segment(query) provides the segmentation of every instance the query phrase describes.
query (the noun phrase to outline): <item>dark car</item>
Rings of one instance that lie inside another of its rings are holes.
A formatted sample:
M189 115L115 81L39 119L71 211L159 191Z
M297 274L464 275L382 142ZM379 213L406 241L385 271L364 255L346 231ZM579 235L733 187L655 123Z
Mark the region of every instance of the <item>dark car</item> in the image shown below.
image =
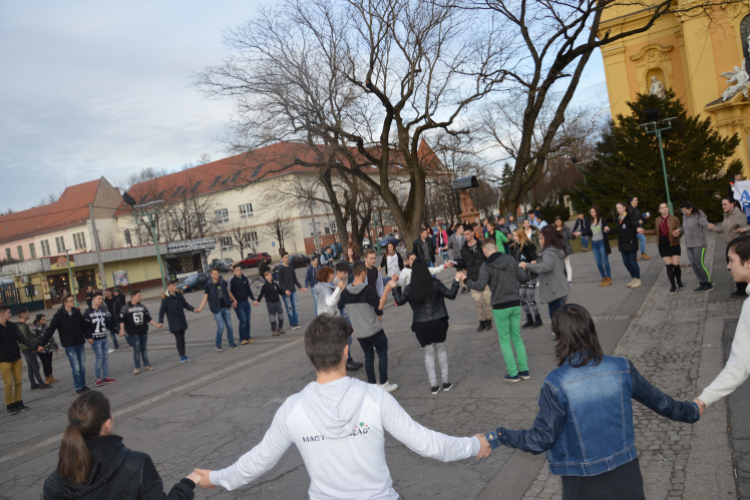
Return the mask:
M231 272L232 270L231 264L226 262L226 259L214 259L211 263L210 267L218 269L220 273L224 273Z
M203 290L205 286L209 279L208 273L199 273L188 277L182 282L177 285L177 289L187 293L192 292L196 290Z
M306 267L310 265L311 258L301 254L296 255L290 255L289 264L294 268ZM283 265L280 263L273 267L275 269Z

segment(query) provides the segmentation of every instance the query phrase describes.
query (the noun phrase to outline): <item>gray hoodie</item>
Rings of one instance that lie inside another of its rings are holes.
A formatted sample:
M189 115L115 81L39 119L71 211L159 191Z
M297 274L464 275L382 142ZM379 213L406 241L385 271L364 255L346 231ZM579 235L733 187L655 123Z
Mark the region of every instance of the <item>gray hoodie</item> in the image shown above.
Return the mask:
M465 280L466 286L473 290L482 291L489 285L491 292L491 301L493 309L503 309L520 306L519 284L528 281L528 274L519 266L513 257L496 251L481 265L477 281Z
M549 303L559 299L564 299L571 293L564 271L564 259L565 255L562 249L551 246L549 246L541 252L538 264L527 264L527 272L538 274L539 279L540 297L540 303Z
M717 233L722 233L727 244L733 240L733 239L741 234L736 231L740 228L744 228L748 226L745 214L738 208L735 206L729 214L725 213L723 221L720 225L714 225L713 231Z
M380 298L376 292L371 287L364 283L348 285L342 293L338 303L338 309L343 312L344 308L346 309L346 315L351 322L352 327L358 338L364 339L372 336L382 331L382 324L379 318L383 314L379 308Z
M685 239L686 247L689 248L703 247L707 246L707 240L703 232L704 228L708 231L708 219L703 211L698 210L698 212L691 215L684 215L683 220L683 226L679 228L680 234L685 234Z

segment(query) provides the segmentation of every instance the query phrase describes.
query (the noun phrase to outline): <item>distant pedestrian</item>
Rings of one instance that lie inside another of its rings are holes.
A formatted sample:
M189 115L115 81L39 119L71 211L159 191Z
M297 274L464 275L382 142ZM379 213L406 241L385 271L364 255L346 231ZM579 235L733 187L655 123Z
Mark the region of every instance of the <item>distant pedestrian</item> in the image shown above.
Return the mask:
M736 172L732 180L730 182L728 188L728 192L727 194L728 198L734 200L735 185L737 182L741 182L743 179L743 174L740 172Z
M317 282L316 275L318 271L322 266L322 255L320 260L317 256L313 255L311 258L310 264L306 271L305 284L304 286L309 290L313 290ZM311 294L313 298L315 315L317 316L318 312L318 308L317 299L314 293Z
M478 281L481 267L486 259L482 246L476 238L473 229L464 231L466 239L461 250L461 258L458 269L464 270L468 280L473 281ZM479 325L475 331L479 332L492 329L492 314L491 291L488 284L483 290L477 290L467 286L465 279L462 284L469 289L476 306L479 320Z
M164 317L166 316L170 333L174 335L180 363L191 361L186 352L185 333L188 327L187 320L184 312L185 310L197 313L197 309L188 304L181 291L177 289L176 281L170 280L167 285L167 291L161 295L162 301L160 307L158 318L159 323L163 325Z
M611 267L607 256L611 253L611 249L605 228L608 227L606 219L602 218L600 209L596 204L590 209L590 214L592 218L588 229L575 233L578 236L591 238L592 252L594 256L596 264L602 278L599 287L606 287L612 285L611 272Z
M583 236L583 234L588 234L590 230L590 226L591 222L583 213L579 213L573 228L573 233L581 237L582 251L585 252L588 250L589 240L589 236Z
M19 344L22 344L35 351L41 350L38 344L28 339L18 328L15 323L9 321L11 316L10 307L0 304L0 375L3 381L6 410L10 416L30 409L22 403L22 382L23 364Z
M519 284L519 291L521 306L526 317L526 322L520 328L537 328L543 325L535 296L537 283L537 276L530 274L528 281ZM538 258L535 246L532 241L528 239L523 229L517 229L513 234L514 241L510 246L509 255L513 257L517 263L524 262L531 263L535 263Z
M240 344L244 345L255 342L251 337L251 312L250 301L256 301L249 281L242 271L240 263L233 266L233 276L229 279L228 286L229 291L235 300L234 308L239 324L239 334Z
M283 292L282 298L286 309L291 329L295 330L300 328L298 312L298 308L297 287L303 294L308 290L300 284L297 278L295 268L289 264L289 254L285 252L282 255L282 264L277 269L279 284Z
M210 277L204 289L204 296L200 305L198 308L198 312L202 311L207 302L217 325L217 329L215 339L215 352L223 352L222 343L223 333L226 328L228 342L231 349L237 349L239 346L235 344L231 316L231 308L237 303L227 284L216 268L211 268L210 273Z
M564 222L560 216L555 216L553 223L559 237L563 243L566 255L564 260L567 279L569 284L572 284L573 280L573 272L570 258L574 251L570 241L576 237L570 228L564 224Z
M47 389L51 386L43 380L40 371L40 365L37 350L32 348L25 344L20 344L21 352L26 360L28 376L32 390L41 389ZM26 307L18 310L17 315L19 320L16 325L23 335L32 342L36 342L33 334L27 323L30 315Z
M277 336L286 333L283 329L283 309L281 305L281 298L283 291L278 282L274 281L273 277L273 273L270 269L266 269L264 275L264 282L257 298L253 303L254 306L258 306L265 296L272 332L272 336Z
M117 322L119 321L120 315L120 310L126 303L126 298L124 292L119 288L114 288L113 293L114 302L113 303L113 307L110 311ZM129 336L126 332L125 339L130 347L134 346L130 340Z
M683 225L677 231L676 236L685 235L685 241L689 261L696 277L699 281L699 287L693 292L710 292L715 287L711 282L708 270L705 265L705 255L707 244L707 240L704 232L704 228L708 231L708 223L706 214L697 207L690 201L685 201L681 203L680 209L683 215Z
M443 262L447 262L449 259L448 250L449 240L449 236L447 232L443 229L443 225L441 223L437 223L438 231L435 236L436 240L436 248L439 249L441 255L443 259Z
M104 292L104 301L102 305L102 308L107 311L111 314L112 318L116 319L118 317L115 313L115 298L111 289L106 289ZM108 352L111 353L115 351L119 348L119 344L117 338L117 331L110 331L110 337L112 344Z
M628 287L635 288L642 286L640 270L636 257L639 245L637 235L644 232L638 221L633 215L629 205L624 202L619 202L616 206L618 216L613 227L604 227L606 235L611 232L617 234L618 244L618 248L620 252L625 266L631 276L632 281L627 284Z
M630 209L634 218L638 223L640 228L643 228L645 221L649 216L649 213L643 214L638 208L638 197L632 197L629 199ZM637 236L639 243L641 255L636 260L650 260L650 257L646 253L646 239L645 234L641 233L637 233Z
M157 328L161 328L163 324L154 322L146 306L141 303L141 293L138 289L131 292L131 301L124 306L120 311L120 316L119 320L120 328L120 336L124 337L127 333L130 337L133 345L134 365L134 375L140 374L141 358L146 372L154 369L150 364L147 351L148 326L150 324Z
M746 215L740 208L734 198L724 198L722 201L722 207L724 214L723 222L719 225L709 223L708 228L714 232L723 234L727 247L726 259L729 263L729 243L739 236L746 234L748 225ZM733 298L745 298L748 296L746 292L747 282L739 282L735 280L733 289L730 295Z
M536 274L539 280L540 302L548 304L548 311L550 318L564 305L571 291L564 273L564 260L565 254L564 245L558 236L556 231L552 226L547 226L541 232L539 238L542 249L536 264L522 262L517 264L530 273Z
M366 273L365 284L371 287L378 295L378 298L382 296L385 288L383 282L384 280L380 274L378 269L375 264L376 262L376 252L372 249L367 249L364 253L364 261L366 268Z
M83 314L84 322L93 341L92 347L94 351L96 360L95 365L95 386L100 387L106 384L115 382L115 379L109 377L108 366L108 336L110 332L116 329L115 321L109 311L105 311L102 307L103 299L102 292L95 290L92 300L91 306Z
M43 350L37 354L42 363L43 371L46 379L44 383L49 384L60 381L53 376L53 366L52 361L53 353L57 354L59 349L53 338L50 338L49 342L45 345L43 345ZM44 314L37 314L33 323L31 329L35 342L39 343L43 337L47 327L46 322L46 318Z
M508 238L502 231L498 225L493 221L488 221L488 232L487 237L495 239L497 251L501 253L507 253L505 248L508 243Z
M63 304L54 315L39 345L46 345L56 330L59 333L60 342L65 350L71 367L75 392L79 394L90 390L85 383L85 342L93 344L93 340L86 327L83 316L79 309L75 308L74 296L68 295L62 299Z
M92 303L92 301L94 294L94 287L91 285L87 285L86 290L86 301L88 308L90 308Z
M507 217L506 230L509 234L515 231L519 228L515 215L511 214Z
M435 263L435 258L436 250L434 240L429 237L429 229L423 226L420 230L419 236L413 243L412 250L417 256L419 258L425 261L428 265L428 267L433 267Z
M670 293L676 293L678 289L685 289L681 279L681 269L679 264L681 253L681 248L679 236L681 224L678 218L669 214L669 206L665 203L661 203L659 207L659 215L655 221L658 237L658 244L659 252L666 266L667 274L671 286Z

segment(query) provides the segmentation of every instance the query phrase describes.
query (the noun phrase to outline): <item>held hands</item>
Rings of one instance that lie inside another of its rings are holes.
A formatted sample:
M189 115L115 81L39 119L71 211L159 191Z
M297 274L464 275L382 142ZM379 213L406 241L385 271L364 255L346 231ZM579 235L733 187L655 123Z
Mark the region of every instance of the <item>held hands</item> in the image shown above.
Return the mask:
M694 402L698 405L700 414L701 418L702 417L707 407L705 403L701 400L697 398L696 398L692 401Z
M675 237L680 237L680 231L681 230L677 229L673 231L672 234Z
M464 281L466 277L466 275L464 271L457 271L455 277L456 280Z
M339 281L336 285L339 289L343 291L346 287L346 283L343 281Z
M236 309L238 304L236 300L235 299L232 303L233 308L235 308Z
M527 263L525 262L521 262L517 265L525 270L527 269Z
M708 225L709 230L713 230L714 228L714 224L710 223Z
M44 347L40 345L39 347L38 345L36 350L38 354L39 353L43 352L44 348ZM55 351L56 353L58 352L56 351Z
M489 456L491 452L491 447L489 443L486 439L484 435L478 434L474 436L479 440L480 444L480 451L476 457L478 460Z
M308 289L303 287L303 288L300 289L301 293L305 293L309 290Z
M444 264L444 267L448 268L453 267L455 267L455 264L451 261L449 261Z
M195 309L194 310L195 313L200 313L202 311L202 307L200 307Z
M581 232L574 232L573 235L577 237L580 237L581 236Z
M194 476L198 476L198 481L193 480L190 476L187 477L192 480L198 485L204 489L212 489L217 487L211 483L209 478L212 471L209 470L195 469L191 476L196 475Z
M94 343L93 339L87 339L87 340L89 344L93 344Z
M605 233L609 233L610 231L609 227L605 227L604 230Z
M740 228L736 231L739 233L745 233L749 230L746 227L744 228Z
M291 295L291 291L287 290L285 293L286 296L290 296Z
M255 306L258 306L259 304L259 303L257 300L253 302L254 307Z

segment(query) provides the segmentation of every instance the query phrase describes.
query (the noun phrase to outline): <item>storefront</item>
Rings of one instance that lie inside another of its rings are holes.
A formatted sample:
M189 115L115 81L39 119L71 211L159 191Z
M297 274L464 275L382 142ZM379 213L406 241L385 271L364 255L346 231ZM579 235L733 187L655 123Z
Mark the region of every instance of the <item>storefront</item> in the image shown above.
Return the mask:
M101 281L96 265L75 266L76 255L69 255L70 263L66 256L49 257L49 270L44 273L42 281L42 290L46 304L53 306L61 304L62 296L75 292L78 302L85 301L86 289L89 285L95 288L99 287ZM70 275L73 279L73 290L71 290Z
M215 249L216 243L215 238L204 238L200 239L174 242L166 243L167 253L164 257L164 261L168 276L172 279L181 279L197 272L205 272L207 267L206 260L206 254Z

